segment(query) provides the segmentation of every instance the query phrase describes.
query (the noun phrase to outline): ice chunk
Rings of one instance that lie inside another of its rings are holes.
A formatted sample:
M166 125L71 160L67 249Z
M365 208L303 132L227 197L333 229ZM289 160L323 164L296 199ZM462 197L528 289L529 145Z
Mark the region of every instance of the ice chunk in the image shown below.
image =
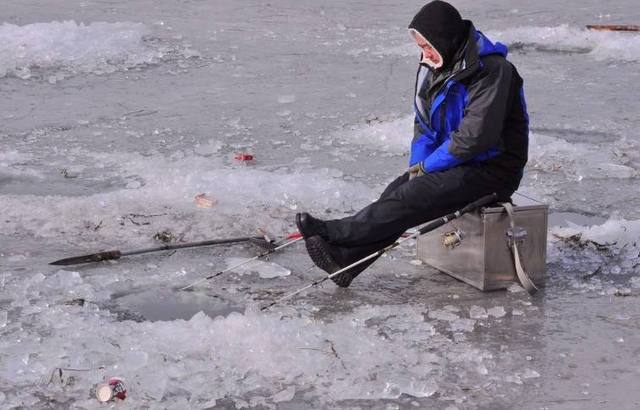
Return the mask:
M276 403L284 402L292 400L295 394L296 390L294 386L290 386L285 389L271 396L271 400Z
M487 314L496 318L500 318L506 315L506 312L504 308L505 307L499 306L495 307L494 307L487 310Z
M413 126L414 116L407 116L396 119L382 119L376 118L368 120L366 124L355 126L337 136L343 140L358 144L366 143L369 146L383 150L395 154L403 154L407 148L407 141L406 130Z
M515 282L513 283L507 287L507 290L512 293L518 293L525 292L525 289L518 283Z
M127 368L132 370L136 370L146 365L148 361L148 355L145 351L137 350L129 350L125 355L125 361Z
M57 289L67 289L77 285L83 283L83 281L79 273L79 272L74 271L58 270L55 274L49 277L46 281L47 285Z
M25 260L28 257L25 255L19 254L17 255L12 255L7 258L8 261L11 262L16 262Z
M505 377L505 381L511 383L522 385L523 383L519 375L515 374L516 375L510 375Z
M46 276L45 275L41 273L38 273L34 275L27 281L26 282L28 286L35 284L37 284L45 280L46 278Z
M540 377L540 375L537 371L530 369L527 368L523 373L521 376L523 379L538 378Z
M243 274L257 273L262 278L268 279L272 278L290 276L291 271L273 262L268 262L256 260L234 269L234 271L242 275ZM228 268L239 264L246 260L245 258L227 258L227 265Z
M614 178L626 179L631 178L637 175L637 171L633 168L625 165L609 163L601 163L595 167L601 172L603 177Z
M487 311L482 307L473 305L469 310L469 317L473 319L484 319L488 318L488 316Z
M217 153L222 149L223 143L214 139L210 139L205 143L201 144L197 144L194 148L194 153L204 156L209 156Z
M383 392L383 397L387 398L391 398L394 399L400 397L400 396L402 392L400 388L397 384L387 382L385 385Z
M451 331L456 332L470 332L474 330L476 322L476 320L463 318L462 318L452 321L451 326Z
M156 401L160 401L165 394L168 382L168 378L165 372L159 371L145 371L142 377L137 378L141 390L144 395L151 398Z
M117 237L119 243L131 241L130 246L139 245L141 236L152 237L158 228L158 223L170 224L180 230L203 238L210 234L212 226L223 226L233 219L234 235L241 231L248 232L256 228L252 222L258 214L274 227L273 231L289 229L284 222L283 208L312 211L359 209L376 197L376 190L360 182L347 182L341 175L326 169L301 172L272 172L244 167L235 169L212 167L212 159L196 155L170 162L163 157L145 157L132 153L119 153L117 159L110 154L95 154L90 160L97 162L122 161L122 168L116 167L116 174L106 176L118 180L118 174L126 172L145 184L139 188L128 190L122 189L97 195L64 197L44 196L37 201L25 201L21 196L9 195L2 198L2 212L4 217L3 232L9 235L13 233L30 234L42 237L57 237L62 230L68 235L90 241L110 236ZM189 199L201 191L218 200L215 212L205 218L188 215L195 210ZM104 221L98 230L88 230L84 219L76 218L79 213L90 215L95 226ZM145 222L134 229L122 230L116 219L127 225ZM126 216L132 214L153 215L147 218ZM174 218L183 214L186 218Z
M439 389L438 384L431 378L425 383L417 383L413 380L403 391L403 392L415 397L430 397L434 395Z
M0 26L0 43L4 45L0 50L0 77L11 75L26 79L32 76L31 70L35 68L42 69L61 69L71 72L95 73L99 74L122 70L157 61L162 54L150 48L144 42L142 38L150 32L143 24L125 22L115 23L95 22L88 25L71 21L55 22L37 23L21 26L5 23ZM55 81L49 81L54 82L61 78L54 74Z
M615 244L619 247L626 245L636 245L640 236L640 220L630 220L613 218L608 220L604 224L586 227L576 226L565 228L552 228L552 233L557 236L565 238L578 235L581 242L593 241L599 244Z
M142 185L140 181L134 180L127 183L126 186L127 189L137 189L141 187Z
M564 24L557 26L521 26L510 28L500 31L494 30L486 32L487 36L493 40L505 43L513 50L520 48L530 48L540 51L579 53L585 53L597 60L640 61L640 37L629 33L611 32L599 32L587 30L580 27ZM373 55L390 55L413 56L415 52L411 44L406 43L400 46L381 47ZM369 50L364 49L351 50L349 54L356 56Z
M0 310L0 328L5 328L8 322L8 312L5 310Z
M588 53L598 60L610 59L626 61L640 61L640 38L626 33L610 32L598 32L564 24L555 27L525 26L510 28L503 31L495 31L487 32L490 38L504 42L510 45L516 44L520 47L530 47L542 51L579 52Z
M439 320L444 321L449 321L451 322L456 320L460 317L456 314L447 310L430 310L428 313L428 317L431 319Z

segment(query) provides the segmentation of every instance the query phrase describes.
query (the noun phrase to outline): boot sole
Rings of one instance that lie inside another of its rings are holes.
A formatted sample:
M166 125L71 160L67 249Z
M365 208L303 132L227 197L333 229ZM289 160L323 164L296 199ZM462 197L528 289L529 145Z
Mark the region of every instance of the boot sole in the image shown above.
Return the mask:
M305 245L312 260L317 266L330 274L332 274L343 268L332 258L322 238L318 236L313 236L305 241ZM357 266L342 273L334 277L330 278L337 286L345 288L349 286L355 276L364 270L369 264L365 264L365 266Z

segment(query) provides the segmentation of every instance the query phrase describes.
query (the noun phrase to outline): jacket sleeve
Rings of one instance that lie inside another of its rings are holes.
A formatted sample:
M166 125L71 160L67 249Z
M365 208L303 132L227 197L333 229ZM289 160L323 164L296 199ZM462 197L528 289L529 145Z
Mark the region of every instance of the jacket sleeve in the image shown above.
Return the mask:
M428 132L423 131L419 124L418 120L414 118L414 136L411 143L409 163L410 167L424 161L438 146L435 137Z
M491 57L484 60L485 64L468 87L468 100L463 117L458 130L453 132L450 137L423 161L424 172L435 172L451 168L466 162L499 146L502 131L507 109L513 73L510 63L500 57Z

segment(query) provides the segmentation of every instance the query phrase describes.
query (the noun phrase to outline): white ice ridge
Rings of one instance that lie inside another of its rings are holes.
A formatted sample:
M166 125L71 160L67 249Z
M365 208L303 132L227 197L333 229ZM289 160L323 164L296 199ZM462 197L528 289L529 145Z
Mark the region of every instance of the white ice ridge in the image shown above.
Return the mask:
M123 240L133 239L140 233L130 232L131 237L122 237L122 223L129 224L125 216L129 214L158 215L152 219L147 219L136 230L159 229L158 223L189 231L197 235L210 235L212 226L228 226L230 230L250 232L258 226L277 231L291 229L286 218L299 210L319 212L329 209L345 211L362 207L375 197L375 191L361 183L344 181L339 171L327 169L313 170L289 173L271 172L244 167L227 168L210 158L191 156L172 161L163 156L147 157L137 154L104 154L84 153L94 159L93 166L103 170L105 179L127 175L113 191L79 197L32 195L0 195L0 211L8 222L3 227L5 232L26 232L43 237L58 236L62 230L68 235L84 235L91 232L85 227L103 222L96 234L102 237L119 237ZM217 203L211 208L197 208L193 198L202 192ZM78 178L83 178L83 170L79 168ZM134 185L127 181L139 182Z
M618 60L631 62L640 60L640 33L601 31L595 31L563 24L555 27L519 27L511 28L501 31L490 31L486 33L490 39L502 42L510 46L532 47L541 51L580 52L586 53L598 60Z
M632 166L637 157L635 143L629 140L621 139L609 145L609 149L603 149L600 145L586 142L571 142L554 136L537 133L530 133L529 160L527 166L529 171L541 171L553 174L558 174L573 181L580 181L585 178L600 179L612 178L619 179L628 179L638 176L639 172Z
M564 24L559 26L551 27L528 26L511 28L503 30L488 30L484 32L493 42L498 41L508 45L512 52L515 48L522 47L532 48L542 51L573 52L586 53L598 60L616 60L633 62L640 60L640 34L627 32L594 31ZM396 55L415 58L417 63L419 56L419 51L413 43L408 41L398 46L380 47L372 53L380 56L391 55ZM350 54L356 56L366 51L363 49L353 49Z
M382 151L400 154L409 152L411 142L413 135L413 115L397 118L386 121L382 119L378 121L371 121L365 124L361 124L353 125L349 130L344 132L338 136L342 139L347 140L353 143L365 145L369 147L380 149Z
M30 77L33 69L51 69L62 70L73 73L94 73L99 74L113 72L151 63L162 56L160 52L145 45L142 38L150 32L142 23L124 22L109 23L105 22L94 22L87 25L73 21L54 22L36 23L20 26L7 23L0 24L0 78L10 75L25 79Z
M565 238L575 235L580 235L580 241L593 241L600 244L614 244L618 249L627 246L640 247L640 220L627 220L623 218L612 218L600 225L586 226L581 226L574 224L568 227L554 227L551 231L555 236Z
M428 397L439 391L444 393L458 388L445 378L449 365L453 363L463 379L480 380L476 370L480 364L488 369L495 367L491 355L464 342L455 343L435 331L433 326L425 320L420 306L365 306L326 322L308 317L283 317L279 314L247 312L212 318L201 312L188 321L181 320L137 323L130 321L117 322L107 311L71 307L62 303L40 300L32 303L21 297L12 306L30 313L18 320L28 320L29 326L20 327L10 324L7 337L0 338L0 378L12 381L14 386L31 386L49 378L52 370L57 367L95 368L93 372L74 372L75 382L63 388L65 397L75 397L77 408L97 408L97 403L85 393L101 378L114 374L125 378L131 392L126 404L133 409L161 401L168 408L207 408L215 405L217 400L227 397L237 400L261 400L267 403L291 400L293 391L283 394L286 388L299 390L307 398L316 397L326 404L336 400L361 399L394 399L405 393L417 397ZM61 278L36 278L34 282L16 285L18 293L48 292L59 299L61 285L67 290L83 285L79 275L69 275L73 281L64 284L48 283ZM32 400L29 387L24 392L8 394L7 402ZM60 395L63 387L59 382L43 387L48 395ZM190 406L173 403L185 390L189 392ZM38 334L39 329L46 329L46 339Z
M600 179L608 178L627 179L638 176L639 172L632 165L638 155L633 154L637 149L631 140L621 139L612 144L610 149L604 150L598 145L586 141L581 143L567 141L554 136L537 133L529 133L530 145L528 169L561 174L565 177L577 181L587 178ZM372 121L366 124L353 125L350 129L339 134L339 138L353 143L359 144L385 152L397 154L409 153L413 132L413 115L403 117L389 120Z

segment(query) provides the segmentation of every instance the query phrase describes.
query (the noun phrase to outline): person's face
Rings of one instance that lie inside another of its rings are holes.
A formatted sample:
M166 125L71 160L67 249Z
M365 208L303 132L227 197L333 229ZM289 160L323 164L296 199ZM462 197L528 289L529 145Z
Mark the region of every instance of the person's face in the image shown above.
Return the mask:
M428 42L421 42L420 40L416 40L417 45L421 48L423 57L423 62L424 62L432 66L438 66L442 63L442 58L436 49L431 46Z
M441 56L439 52L418 32L412 29L410 31L414 40L418 46L422 51L422 59L421 63L425 63L433 68L438 68L442 66L443 61Z

